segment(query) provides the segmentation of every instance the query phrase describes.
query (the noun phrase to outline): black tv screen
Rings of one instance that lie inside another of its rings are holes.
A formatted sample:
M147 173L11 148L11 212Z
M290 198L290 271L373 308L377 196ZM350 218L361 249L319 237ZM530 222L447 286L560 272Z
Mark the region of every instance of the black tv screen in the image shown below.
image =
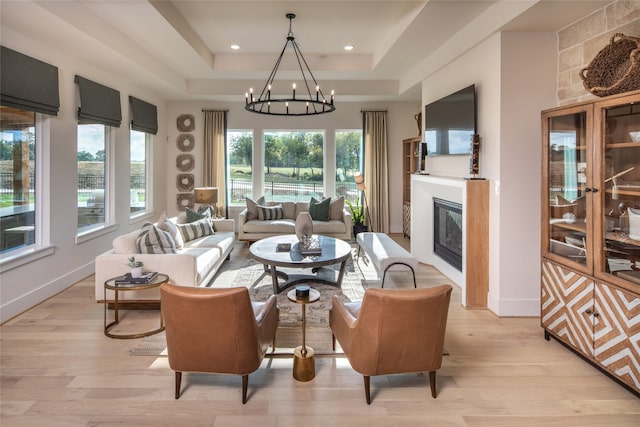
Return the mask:
M425 142L427 143L428 155L458 155L471 153L472 139L476 131L476 106L475 85L471 85L425 106Z

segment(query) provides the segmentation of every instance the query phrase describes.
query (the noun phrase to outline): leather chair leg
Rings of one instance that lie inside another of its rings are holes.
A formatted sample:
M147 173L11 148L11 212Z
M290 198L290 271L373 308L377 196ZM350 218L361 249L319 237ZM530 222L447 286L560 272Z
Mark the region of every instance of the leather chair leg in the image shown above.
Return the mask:
M332 334L332 348L335 353L336 347L336 340L335 335Z
M175 371L175 398L176 400L179 399L180 394L181 382L182 372Z
M430 371L429 374L429 380L431 391L432 397L435 398L437 397L436 390L436 371Z
M245 404L247 400L248 377L248 374L242 376L242 403Z
M370 392L370 376L363 376L364 381L365 393L366 400L367 404L370 404L371 403Z

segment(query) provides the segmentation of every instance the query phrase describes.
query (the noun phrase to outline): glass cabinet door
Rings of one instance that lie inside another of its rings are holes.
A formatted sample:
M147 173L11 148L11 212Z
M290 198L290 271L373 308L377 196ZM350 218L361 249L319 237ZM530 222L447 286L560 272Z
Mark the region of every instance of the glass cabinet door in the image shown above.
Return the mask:
M598 179L599 188L603 190L598 195L599 204L596 210L596 233L599 244L595 268L596 274L605 275L610 281L612 275L630 282L640 285L640 103L637 95L634 99L620 100L614 105L597 105L595 110L596 126L600 157Z
M572 266L577 269L589 272L592 267L590 226L588 222L590 217L587 211L591 209L587 194L590 190L590 170L591 135L588 131L592 117L592 110L586 107L558 112L551 112L543 116L544 160L543 168L547 170L542 174L548 178L543 184L543 233L547 240L542 242L545 255Z

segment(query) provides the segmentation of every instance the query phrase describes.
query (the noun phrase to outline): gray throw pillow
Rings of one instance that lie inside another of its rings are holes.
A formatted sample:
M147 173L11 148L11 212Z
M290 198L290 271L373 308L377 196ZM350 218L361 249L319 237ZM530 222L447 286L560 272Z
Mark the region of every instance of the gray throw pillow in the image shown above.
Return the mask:
M178 229L182 236L184 242L186 242L205 236L214 234L214 232L211 218L205 218L192 222L184 224L176 224Z
M312 197L309 204L309 213L313 220L322 221L329 221L330 204L331 200L330 198L326 198L320 202L313 197Z
M167 231L162 230L155 225L150 223L145 223L142 228L137 238L136 243L139 253L158 254L177 253L174 241L171 236Z
M246 204L247 210L246 221L254 220L258 218L257 207L259 205L265 205L265 199L263 195L257 200L255 201L247 197L246 198Z
M275 220L284 218L284 211L282 205L268 206L257 205L258 220Z
M187 223L189 223L200 220L206 218L210 218L211 214L209 209L204 209L200 211L196 211L187 207L186 209L185 207L186 219Z

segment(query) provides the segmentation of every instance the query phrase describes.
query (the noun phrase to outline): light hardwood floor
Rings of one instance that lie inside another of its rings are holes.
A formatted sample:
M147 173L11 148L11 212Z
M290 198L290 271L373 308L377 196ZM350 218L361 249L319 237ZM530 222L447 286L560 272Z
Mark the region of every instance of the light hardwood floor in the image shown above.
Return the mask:
M246 405L241 404L241 378L230 376L184 374L182 396L178 401L173 398L174 376L164 356L130 356L134 341L109 339L103 335L103 306L94 302L94 284L91 276L0 327L1 377L1 426L94 426L131 425L170 426L416 426L640 426L640 399L553 340L545 342L538 318L499 318L485 310L468 311L461 307L459 290L454 291L450 308L445 346L449 353L437 374L438 398L432 399L425 374L397 375L372 378L372 404L365 404L362 377L353 371L344 357L316 358L316 378L306 384L292 379L292 360L279 358L265 359L260 369L249 377L249 399ZM122 326L153 326L157 320L157 310L126 311ZM417 275L419 287L448 281L429 266L420 265ZM398 288L413 287L409 274L393 273L390 282ZM241 245L231 256L247 256L247 246ZM393 236L398 242L409 245L401 236Z

